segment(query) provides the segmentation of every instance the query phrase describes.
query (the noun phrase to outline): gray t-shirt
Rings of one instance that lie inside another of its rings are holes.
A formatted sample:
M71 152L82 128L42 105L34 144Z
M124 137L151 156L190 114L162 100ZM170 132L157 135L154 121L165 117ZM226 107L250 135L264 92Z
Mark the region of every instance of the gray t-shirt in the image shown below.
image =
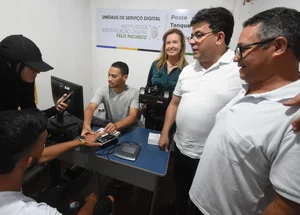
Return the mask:
M128 116L130 108L134 108L139 109L139 102L138 104L139 96L139 92L138 90L127 85L125 89L122 93L118 94L112 89L107 86L108 87L101 87L97 89L95 94L91 101L91 102L96 104L98 105L102 103L104 104L104 106L106 113L106 119L107 119L113 122L117 122L122 120Z

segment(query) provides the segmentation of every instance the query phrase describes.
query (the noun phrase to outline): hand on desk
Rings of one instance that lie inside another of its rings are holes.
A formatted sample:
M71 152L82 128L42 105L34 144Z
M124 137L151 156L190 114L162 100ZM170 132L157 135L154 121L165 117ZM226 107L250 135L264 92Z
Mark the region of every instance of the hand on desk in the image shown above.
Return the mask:
M116 124L111 123L110 124L112 124L112 126L108 126L110 125L108 124L105 128L101 128L96 131L93 131L90 126L84 126L81 133L81 136L94 135L92 136L93 138L97 136L96 140L99 136L100 136L107 133L110 133L116 135L117 137L120 133L119 131L115 130L116 129L114 128L118 126L114 126Z
M65 104L65 102L61 102L67 97L67 94L65 94L59 99L58 100L56 104L56 110L60 112L66 110L68 106L67 101L68 103L68 99Z
M117 123L111 123L107 124L108 125L104 128L104 132L106 133L110 133L114 134L118 129Z
M168 152L168 148L169 140L168 133L166 134L165 135L163 131L160 136L159 143L158 141L159 147L160 149L165 151Z
M88 146L92 147L95 146L101 146L102 144L103 143L96 142L97 138L104 134L104 132L99 132L97 133L84 135L86 140L86 141L85 145Z
M85 136L83 135L94 134L99 133L97 132L93 131L89 125L83 125L83 130L82 128L81 135ZM103 134L102 131L101 133Z

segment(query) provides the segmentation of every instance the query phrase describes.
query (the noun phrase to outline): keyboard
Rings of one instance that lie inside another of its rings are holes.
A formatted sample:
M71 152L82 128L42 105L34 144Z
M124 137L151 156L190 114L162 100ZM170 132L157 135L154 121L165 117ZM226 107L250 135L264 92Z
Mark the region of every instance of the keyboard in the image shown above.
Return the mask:
M101 127L105 127L109 122L109 120L107 120L94 116L93 117L91 122L91 126Z

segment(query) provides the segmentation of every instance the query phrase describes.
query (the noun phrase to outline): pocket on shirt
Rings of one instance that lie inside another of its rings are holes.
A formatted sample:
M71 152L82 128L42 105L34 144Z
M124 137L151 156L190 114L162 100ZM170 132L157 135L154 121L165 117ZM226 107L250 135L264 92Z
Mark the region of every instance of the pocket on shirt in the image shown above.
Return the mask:
M222 135L221 139L218 144L218 149L222 154L224 156L234 165L240 165L244 160L247 155L255 148L253 144L249 141L239 132L237 130L233 125L229 125L225 130L225 131Z

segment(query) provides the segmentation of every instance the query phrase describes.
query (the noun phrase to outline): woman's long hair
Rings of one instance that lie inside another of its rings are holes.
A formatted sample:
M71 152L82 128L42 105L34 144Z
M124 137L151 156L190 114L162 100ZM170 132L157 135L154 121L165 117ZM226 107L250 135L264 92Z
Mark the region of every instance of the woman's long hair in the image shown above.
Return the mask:
M181 47L180 58L178 63L178 67L180 70L184 69L182 68L188 64L185 58L185 47L186 47L185 43L185 39L184 35L182 31L176 28L171 28L173 29L169 29L163 36L163 44L160 56L156 61L158 62L156 67L158 71L165 65L168 57L165 50L166 42L166 40L169 35L174 33L179 35L180 37Z
M6 57L1 56L1 53L0 56L0 81L15 81L19 80L19 75L20 77L19 71L16 69L19 62L20 61L17 61L10 59Z

